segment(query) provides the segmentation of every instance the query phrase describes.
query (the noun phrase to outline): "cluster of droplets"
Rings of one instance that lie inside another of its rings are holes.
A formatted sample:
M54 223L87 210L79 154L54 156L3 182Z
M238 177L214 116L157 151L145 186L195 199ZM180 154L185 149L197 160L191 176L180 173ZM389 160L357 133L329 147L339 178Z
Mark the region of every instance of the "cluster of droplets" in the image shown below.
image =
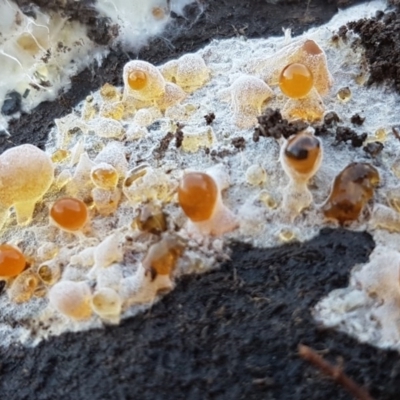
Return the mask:
M131 61L125 65L123 73L124 87L122 92L110 85L104 85L100 92L103 102L100 106L95 104L93 97L87 99L82 112L83 124L78 127L86 133L92 131L108 143L92 162L79 141L71 152L65 149L69 142L68 132L58 120L59 129L63 131L60 147L51 157L30 145L24 145L7 151L0 156L0 177L5 189L0 193L0 222L5 223L8 210L12 207L16 210L18 224L29 223L35 207L53 184L54 164L63 164L69 158L77 164L73 174L66 170L59 174L56 183L68 196L57 199L50 206L49 217L52 224L68 234L82 235L90 223L91 212L106 216L112 214L118 207L123 194L131 207L137 210L137 215L130 227L156 242L145 248L146 254L134 275L120 280L125 282L119 287L98 285L94 288L86 281L62 278L62 268L54 260L57 252L49 251L48 261L33 269L31 263L15 245L7 244L0 245L0 276L10 279L10 297L17 302L28 301L41 282L47 285L50 305L64 315L75 320L87 319L94 313L108 321L117 321L122 310L135 302L152 301L157 294L171 290L175 272L188 244L168 224L162 205L175 201L186 218L180 227L191 237L205 237L222 235L239 227L239 218L223 203L223 191L229 187L229 176L220 164L204 171L187 170L175 181L171 180L164 171L143 163L129 170L123 147L114 141L130 136L121 121L130 118L135 126L132 136L141 134L158 117L177 105L190 93L205 84L209 78L209 70L199 55L188 55L158 68L144 61ZM278 87L288 99L284 110L291 119L299 118L309 120L318 119L322 114L320 96L326 94L332 83L324 53L314 41L308 40L290 48L291 53L277 54L275 61L267 61L265 79L243 74L228 88L236 124L241 128L253 126L265 103L274 97L274 93L267 82ZM310 130L306 130L281 141L280 162L290 181L284 192L281 210L295 218L314 201L308 186L320 167L323 156L322 141ZM372 198L379 179L378 171L369 164L355 163L348 165L335 179L329 197L320 209L326 218L344 224L358 219L366 205ZM76 257L82 265L93 267L87 276L100 280L127 256L121 248L121 238L113 233L98 245L80 252ZM253 185L262 185L266 179L266 171L260 166L254 165L246 171L246 181ZM189 135L185 133L183 148L193 152L198 150L205 142L192 143ZM259 198L273 210L279 206L270 194L262 193ZM294 237L290 231L281 231L281 238L286 242ZM212 146L213 139L209 130L204 135ZM22 150L28 157L20 157ZM124 290L135 294L124 295ZM7 169L1 165L14 165Z

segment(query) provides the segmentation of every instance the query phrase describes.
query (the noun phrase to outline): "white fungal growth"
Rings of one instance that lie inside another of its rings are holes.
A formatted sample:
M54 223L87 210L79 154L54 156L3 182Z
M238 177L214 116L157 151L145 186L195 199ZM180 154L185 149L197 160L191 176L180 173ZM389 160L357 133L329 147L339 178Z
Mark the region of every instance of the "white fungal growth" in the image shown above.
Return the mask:
M121 191L119 188L111 189L96 188L91 191L94 204L98 213L103 216L111 215L117 210L119 203L121 199Z
M120 241L121 239L119 234L115 233L107 237L98 245L94 251L94 268L104 268L110 265L115 262L121 262L123 258L122 245L121 247Z
M273 97L273 92L264 81L256 77L248 75L243 75L236 79L229 89L231 105L234 113L235 124L241 129L251 128L253 126L257 123L256 117L261 114L263 104L268 100ZM224 91L220 94L224 95Z
M99 117L91 120L89 124L90 128L94 130L97 135L104 138L108 138L121 139L124 134L124 130L120 122L114 119L109 118L105 118Z
M54 285L50 290L48 296L50 305L62 314L74 320L81 320L89 318L91 316L92 312L90 305L91 293L89 286L86 282L78 282L63 280Z
M3 225L10 207L14 207L17 217L18 224L26 224L31 221L34 209L36 204L50 188L54 178L54 168L50 158L46 153L34 146L29 144L25 144L7 150L0 155L0 230Z
M172 185L166 174L160 170L154 169L150 167L140 166L133 169L127 173L123 186L123 192L130 202L135 204L152 200L167 201L170 199L172 192Z
M208 68L205 63L204 59L198 54L184 54L178 61L175 77L177 85L181 86L186 92L191 92L201 87L206 83L209 78L210 73Z

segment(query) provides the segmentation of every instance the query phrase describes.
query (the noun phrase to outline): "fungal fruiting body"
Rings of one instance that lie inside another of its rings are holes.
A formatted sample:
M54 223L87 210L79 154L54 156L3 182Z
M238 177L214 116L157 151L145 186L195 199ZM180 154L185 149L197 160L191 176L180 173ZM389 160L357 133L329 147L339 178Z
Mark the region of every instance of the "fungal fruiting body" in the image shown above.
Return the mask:
M234 81L230 88L226 91L220 91L224 97L225 93L230 96L230 100L234 115L235 124L241 129L249 128L256 125L257 121L257 116L261 114L262 106L265 102L273 97L273 92L269 86L262 80L256 77L248 75L242 75Z
M299 63L293 63L286 66L282 71L279 80L279 84L280 88L284 94L291 98L299 99L300 98L306 97L311 90L313 86L313 77L311 72L307 66L303 64Z
M209 174L198 172L188 172L184 174L178 188L178 200L179 204L191 223L191 227L203 234L219 235L231 231L237 227L236 219L230 210L223 204L221 196L221 184Z
M314 88L314 79L310 70L306 65L299 63L293 63L286 66L282 71L279 80L279 84L281 91L290 98L286 103L281 113L289 120L298 119L306 120L312 122L321 119L325 109L321 98L318 93Z
M210 72L203 58L197 54L186 54L177 60L170 61L160 67L161 72L167 81L174 82L184 90L190 93L203 86L209 79Z
M8 291L8 295L11 301L18 303L22 303L30 300L34 294L39 282L37 275L32 271L28 269L17 276L11 285Z
M0 244L0 277L13 277L19 275L25 268L26 264L26 260L24 256L20 250L15 247L8 244Z
M142 266L145 271L145 275L151 283L152 288L155 292L157 294L168 291L172 289L172 275L177 265L178 259L182 256L185 246L178 238L166 235L158 242L151 246L142 262ZM150 288L143 289L148 292Z
M285 144L281 148L281 152L280 159L282 167L290 179L290 181L284 193L282 205L284 209L292 218L296 216L304 209L310 206L312 202L312 196L307 186L309 180L313 177L320 167L323 154L322 147L320 140L311 133L307 131L303 131L289 138Z
M158 69L150 63L139 60L134 60L126 63L123 70L124 90L124 99L128 100L129 97L147 103L151 103L161 97L165 91L165 82L164 78Z
M49 189L54 179L54 169L53 164L50 158L46 153L34 146L29 144L25 144L7 150L0 155L0 228L2 227L7 217L7 213L10 207L14 207L17 217L18 224L26 224L30 222L34 211L35 205Z
M119 177L118 173L115 168L111 165L106 163L101 163L94 166L91 171L91 179L95 186L99 188L106 189L113 189L117 186Z
M50 216L53 222L61 229L70 232L75 232L80 230L84 227L88 220L88 212L87 207L84 202L78 199L69 197L57 200L52 206L50 210Z
M282 146L281 157L281 163L288 176L293 180L299 182L306 182L313 177L319 168L320 167L323 154L322 146L320 140L311 133L306 131L303 131L289 138L286 144Z
M378 171L372 165L365 163L352 163L342 170L334 180L330 195L322 209L326 218L336 220L341 224L352 221L357 220L366 203L373 197L375 187L379 184L380 179Z
M49 304L62 314L74 320L81 320L89 318L91 316L92 312L90 305L91 294L90 289L86 282L60 281L51 288L49 292Z

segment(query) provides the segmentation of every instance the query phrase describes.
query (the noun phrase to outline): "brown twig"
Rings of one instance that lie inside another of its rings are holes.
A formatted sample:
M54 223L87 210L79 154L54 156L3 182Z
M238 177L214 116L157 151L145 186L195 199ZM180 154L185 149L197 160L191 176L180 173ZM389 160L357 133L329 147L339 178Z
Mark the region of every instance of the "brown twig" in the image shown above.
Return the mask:
M395 137L400 140L400 135L398 129L394 127L392 127L392 131Z
M326 361L312 349L310 347L300 344L299 344L298 348L300 356L305 360L309 362L315 366L319 369L325 374L330 377L336 382L345 388L349 392L357 399L362 400L374 400L365 389L358 385L350 378L344 373L340 367L334 366Z

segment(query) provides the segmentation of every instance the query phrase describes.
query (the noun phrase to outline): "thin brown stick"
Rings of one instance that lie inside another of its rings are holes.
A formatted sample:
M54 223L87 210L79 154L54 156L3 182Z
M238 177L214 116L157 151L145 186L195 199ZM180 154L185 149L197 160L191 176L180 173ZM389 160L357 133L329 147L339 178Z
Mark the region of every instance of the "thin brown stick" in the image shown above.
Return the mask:
M334 381L342 386L358 400L374 400L369 394L367 390L358 385L350 378L344 373L340 367L334 366L326 361L312 349L310 347L300 344L299 344L298 348L300 356L305 360L309 362L315 366L319 369L325 374L333 379Z

